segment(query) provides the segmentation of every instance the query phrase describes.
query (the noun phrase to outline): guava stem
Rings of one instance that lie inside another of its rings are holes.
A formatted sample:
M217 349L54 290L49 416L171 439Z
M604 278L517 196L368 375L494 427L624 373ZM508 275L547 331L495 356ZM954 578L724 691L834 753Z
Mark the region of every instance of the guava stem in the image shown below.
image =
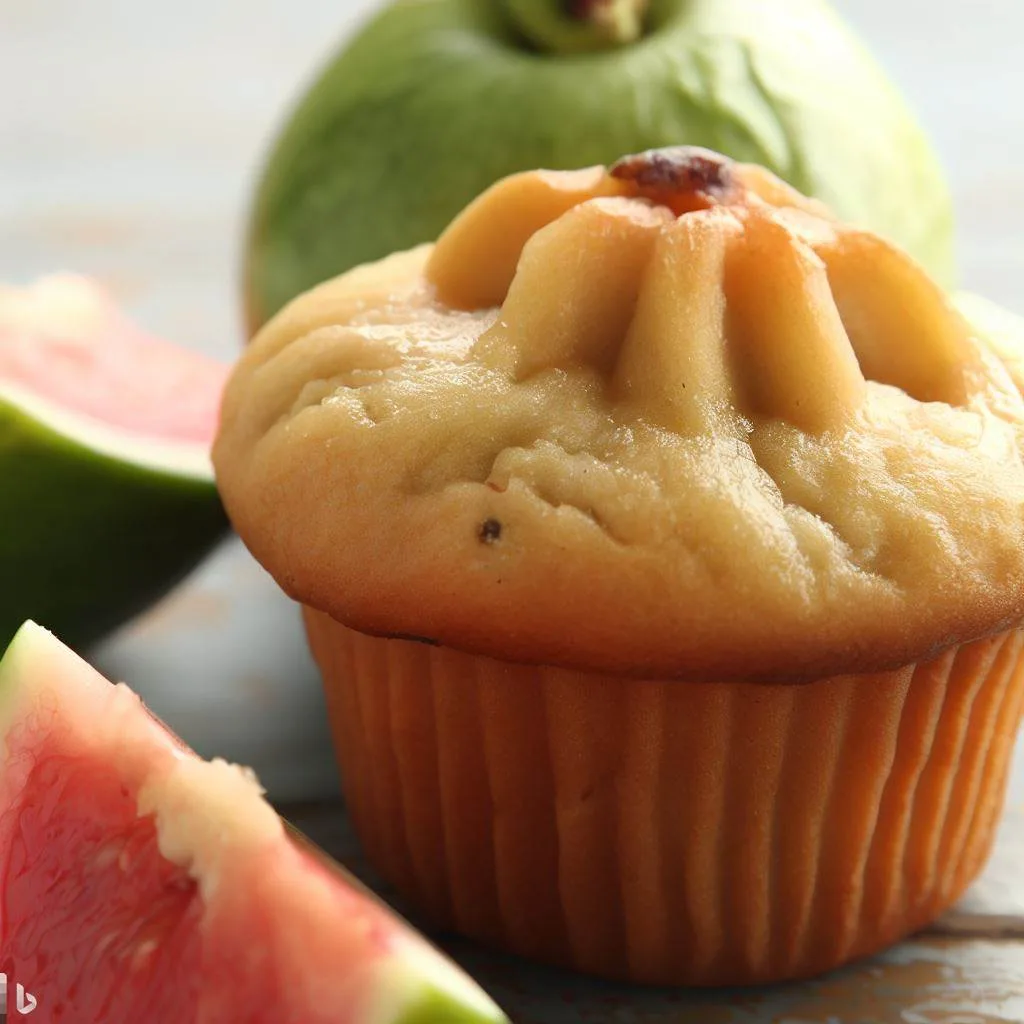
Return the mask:
M650 0L502 0L507 12L517 29L531 44L544 51L565 54L593 52L628 45L643 36Z
M598 32L605 34L607 38L617 44L629 43L640 37L643 31L643 25L648 6L650 0L568 0L566 5L569 15L582 25L591 27Z

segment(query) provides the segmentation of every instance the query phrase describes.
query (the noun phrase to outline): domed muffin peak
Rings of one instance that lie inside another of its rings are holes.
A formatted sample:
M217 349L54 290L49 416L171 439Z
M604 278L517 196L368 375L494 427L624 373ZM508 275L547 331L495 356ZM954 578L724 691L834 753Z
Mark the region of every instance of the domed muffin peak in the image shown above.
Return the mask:
M473 348L475 358L520 380L545 370L587 366L606 379L614 399L635 404L650 422L684 433L704 431L719 410L782 419L812 433L838 427L863 404L866 379L898 387L915 399L965 406L988 374L980 372L967 328L943 293L911 259L872 234L839 224L821 203L806 198L768 172L697 147L677 147L625 157L611 167L571 172L534 171L504 179L471 204L440 239L425 270L443 304L469 310L500 306L498 317Z
M893 668L954 642L976 639L1024 616L1024 401L997 350L914 261L889 242L833 216L768 173L701 150L672 148L572 172L534 171L504 179L471 203L438 241L355 269L304 294L275 317L246 350L226 391L214 459L225 507L251 550L295 598L363 632L417 636L491 657L655 677L775 679Z

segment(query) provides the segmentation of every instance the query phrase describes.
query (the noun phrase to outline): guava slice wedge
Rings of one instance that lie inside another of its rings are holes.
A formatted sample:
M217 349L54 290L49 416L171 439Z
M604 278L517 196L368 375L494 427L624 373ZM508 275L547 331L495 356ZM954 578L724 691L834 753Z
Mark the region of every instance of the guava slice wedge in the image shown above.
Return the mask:
M470 1024L505 1021L500 1011L467 976L324 855L294 835L264 799L252 773L223 761L203 762L148 712L137 696L124 685L112 685L45 630L26 622L0 662L0 966L12 996L32 995L36 1020L97 1024L322 1024Z
M90 643L151 603L191 570L229 528L215 489L209 453L229 366L148 335L129 320L94 281L74 274L45 276L26 288L0 286L0 647L27 617L42 621L75 647Z

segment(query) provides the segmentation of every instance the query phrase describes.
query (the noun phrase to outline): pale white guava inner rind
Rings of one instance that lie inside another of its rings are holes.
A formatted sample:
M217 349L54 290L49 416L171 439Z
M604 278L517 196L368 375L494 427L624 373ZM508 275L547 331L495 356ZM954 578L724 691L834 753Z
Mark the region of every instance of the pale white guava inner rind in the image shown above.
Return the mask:
M263 797L264 792L252 770L217 759L208 762L192 757L183 757L168 771L147 781L138 794L139 816L154 815L160 852L167 860L184 868L197 883L203 900L210 902L223 875L223 868L239 849L251 850L282 840L284 831L281 819Z
M15 407L44 427L76 444L114 460L133 464L146 469L171 475L213 481L213 470L208 448L200 445L172 442L119 430L92 418L76 414L25 389L9 382L0 381L0 401Z

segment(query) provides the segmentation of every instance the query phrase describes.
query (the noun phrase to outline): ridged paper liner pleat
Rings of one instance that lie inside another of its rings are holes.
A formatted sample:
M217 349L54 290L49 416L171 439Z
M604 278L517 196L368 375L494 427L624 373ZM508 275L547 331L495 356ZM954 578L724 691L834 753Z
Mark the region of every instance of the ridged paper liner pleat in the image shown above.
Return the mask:
M746 983L810 975L876 950L929 922L956 900L987 858L999 814L1024 692L1021 632L1010 632L950 650L934 660L892 672L835 678L802 685L637 681L489 660L423 644L367 637L307 610L311 646L323 672L349 809L368 856L380 872L435 923L533 958L607 976L674 984Z

